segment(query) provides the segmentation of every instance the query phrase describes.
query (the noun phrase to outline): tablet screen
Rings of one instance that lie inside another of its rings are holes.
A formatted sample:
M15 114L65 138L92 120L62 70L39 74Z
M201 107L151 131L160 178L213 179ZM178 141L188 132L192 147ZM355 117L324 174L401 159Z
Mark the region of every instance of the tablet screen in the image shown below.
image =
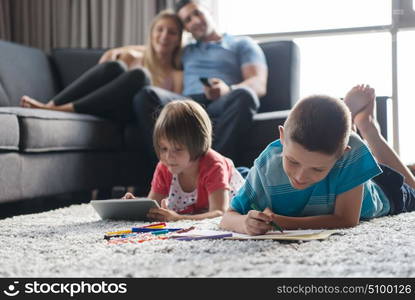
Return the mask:
M97 200L93 200L90 202L91 204L102 219L124 220L128 220L149 221L146 215L150 208L156 207L160 207L157 201L151 199L145 198L136 198L134 199L119 199Z

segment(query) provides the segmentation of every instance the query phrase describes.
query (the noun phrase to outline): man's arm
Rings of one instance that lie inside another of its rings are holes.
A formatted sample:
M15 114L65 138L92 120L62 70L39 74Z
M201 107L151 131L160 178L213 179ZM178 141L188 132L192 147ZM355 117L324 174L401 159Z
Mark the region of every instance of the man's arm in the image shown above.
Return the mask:
M242 67L243 81L237 84L232 85L232 88L236 88L240 86L245 86L250 88L256 93L258 97L263 97L266 93L266 88L268 72L266 66L259 64L250 64ZM226 95L231 91L231 87L219 78L211 78L210 81L211 87L204 86L204 92L207 98L211 100L215 100L222 96Z
M240 86L247 86L254 90L259 97L263 97L266 93L266 87L267 83L268 71L267 67L261 64L249 64L245 65L241 68L243 77L243 81L237 84L233 85L234 88Z

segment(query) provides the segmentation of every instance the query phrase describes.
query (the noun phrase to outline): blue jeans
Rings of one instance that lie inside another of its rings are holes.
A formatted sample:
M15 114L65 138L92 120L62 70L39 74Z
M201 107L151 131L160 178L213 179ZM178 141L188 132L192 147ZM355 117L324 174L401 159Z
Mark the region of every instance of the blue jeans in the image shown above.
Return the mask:
M391 208L389 214L393 215L405 212L410 212L415 210L415 190L410 186L404 182L404 177L400 173L389 167L385 165L380 164L383 173L377 176L372 179L383 191L388 198L390 203Z

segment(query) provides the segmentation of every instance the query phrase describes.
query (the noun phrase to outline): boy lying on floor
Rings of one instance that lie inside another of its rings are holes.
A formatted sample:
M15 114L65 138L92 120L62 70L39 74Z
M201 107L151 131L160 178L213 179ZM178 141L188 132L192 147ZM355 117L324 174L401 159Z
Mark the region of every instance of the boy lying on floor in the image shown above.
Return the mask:
M263 234L273 228L271 222L276 223L284 229L342 228L356 226L360 220L415 210L415 178L380 134L379 127L374 115L375 103L375 91L368 86L360 85L352 88L343 101L326 96L310 96L298 102L285 122L284 127L280 126L280 139L270 144L256 160L248 175L246 182L231 202L230 208L222 218L221 225L223 229L254 235ZM366 141L367 145L352 130L352 121ZM252 207L260 209L254 211Z

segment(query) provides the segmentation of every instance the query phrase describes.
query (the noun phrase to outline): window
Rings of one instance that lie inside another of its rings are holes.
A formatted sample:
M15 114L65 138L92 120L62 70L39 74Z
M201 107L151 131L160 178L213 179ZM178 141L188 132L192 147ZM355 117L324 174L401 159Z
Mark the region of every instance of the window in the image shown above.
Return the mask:
M250 35L257 39L292 39L299 45L301 56L300 71L301 75L300 96L316 93L325 93L342 98L351 86L360 83L368 83L375 88L378 96L398 96L393 101L398 104L398 110L393 109L393 116L395 120L394 137L389 136L388 142L399 152L404 162L415 163L415 141L409 125L415 114L415 90L412 83L415 66L415 46L413 42L415 38L415 19L414 4L407 0L257 0L237 0L213 1L216 9L219 31L237 35ZM392 124L392 118L388 118L388 126ZM397 52L392 51L397 44Z
M391 95L392 91L391 78L391 64L390 37L387 33L377 33L375 34L358 34L322 37L299 38L295 40L300 49L301 56L300 71L301 77L300 81L301 87L300 95L301 97L317 93L324 93L338 97L343 97L350 88L355 85L361 83L367 83L376 88L377 95Z
M228 0L217 1L218 21L219 28L223 31L234 35L302 31L342 28L351 27L358 27L391 24L391 0Z
M415 57L415 46L414 42L415 38L415 31L406 31L398 34L398 86L399 108L399 118L400 142L400 157L406 162L411 163L415 163L415 142L413 130L415 115L415 91L414 87Z

